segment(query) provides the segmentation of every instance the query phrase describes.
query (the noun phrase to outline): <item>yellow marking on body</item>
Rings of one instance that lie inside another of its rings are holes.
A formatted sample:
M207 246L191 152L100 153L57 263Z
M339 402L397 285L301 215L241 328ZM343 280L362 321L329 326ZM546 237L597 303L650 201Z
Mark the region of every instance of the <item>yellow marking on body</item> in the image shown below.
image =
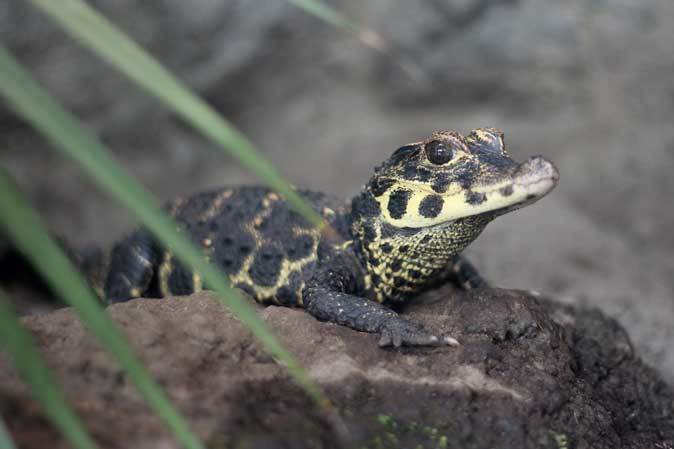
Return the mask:
M208 209L198 216L198 220L203 222L208 220L214 217L218 212L222 206L223 203L232 196L233 192L230 188L221 192L213 201Z
M202 245L207 248L212 246L212 240L209 238L204 238L202 241Z
M287 285L291 275L295 272L301 273L302 269L308 264L316 260L320 234L316 229L307 229L293 226L292 231L295 237L303 235L308 235L312 237L312 247L307 257L294 261L284 258L281 263L280 269L273 286L261 286L255 283L249 273L251 266L260 247L272 242L256 229L271 215L273 210L271 203L282 199L276 192L268 192L262 200L262 210L243 227L253 236L255 247L245 259L237 273L230 274L229 278L232 285L245 284L251 287L254 293L256 301L266 303L272 302L278 304L275 295L282 286ZM296 291L300 305L302 302L301 292L304 285L303 281Z
M275 295L279 288L287 284L292 273L296 271L300 273L307 264L316 260L317 251L320 235L318 231L314 229L293 228L293 232L295 236L306 235L312 236L312 247L307 257L294 261L284 258L275 283L273 286L261 286L256 284L250 276L249 271L257 251L261 245L268 243L268 239L263 239L258 232L253 229L249 224L246 228L255 236L257 246L245 259L239 272L230 276L230 282L234 285L239 283L243 283L250 286L255 293L255 299L259 302L273 302L279 304L276 300ZM302 303L301 290L302 285L297 291L300 305Z
M255 227L259 226L263 221L271 215L272 208L267 206L268 207L263 207L261 211L250 221L255 226L247 226L250 232L252 233L256 240L260 240L262 237L258 231Z
M193 286L193 292L199 292L203 290L202 280L201 276L197 273L193 272L192 276Z
M280 196L274 192L270 192L265 195L265 196L262 201L262 204L263 208L269 208L273 202L280 200Z
M159 286L161 296L165 297L170 296L169 279L170 274L173 268L172 259L172 252L165 252L164 259L160 265L158 270Z
M304 305L303 300L302 292L304 289L306 285L307 284L303 281L301 281L300 284L295 292L297 296L298 300L298 305L302 306Z
M336 250L345 250L349 247L353 245L353 240L347 240L339 244L337 244L333 246Z
M369 273L364 276L364 281L365 289L368 290L372 288L372 278L370 274Z
M142 294L142 292L140 288L136 287L137 288L133 288L130 290L130 294L131 298L139 298Z

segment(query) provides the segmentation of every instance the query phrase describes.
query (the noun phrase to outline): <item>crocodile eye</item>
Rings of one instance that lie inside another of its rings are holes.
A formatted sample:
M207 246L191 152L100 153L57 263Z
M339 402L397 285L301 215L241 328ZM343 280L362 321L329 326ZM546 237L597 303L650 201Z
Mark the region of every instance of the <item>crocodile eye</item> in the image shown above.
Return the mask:
M433 141L425 145L425 149L428 160L432 163L437 165L441 165L447 163L453 158L454 154L453 150L444 143L439 141Z

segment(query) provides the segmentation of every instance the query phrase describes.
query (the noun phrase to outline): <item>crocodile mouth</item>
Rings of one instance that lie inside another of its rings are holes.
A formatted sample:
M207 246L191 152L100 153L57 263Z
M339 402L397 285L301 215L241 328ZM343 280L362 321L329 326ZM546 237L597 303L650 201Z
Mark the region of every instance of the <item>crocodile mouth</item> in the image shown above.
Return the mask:
M479 187L474 189L474 194L482 200L473 210L467 209L471 212L468 216L491 212L500 215L531 204L542 198L554 189L559 179L559 173L556 167L549 161L539 156L534 156L518 166L516 170L506 179L492 184Z
M394 226L415 228L445 225L459 219L486 214L497 216L533 203L547 194L555 187L559 177L558 171L552 163L537 155L520 164L508 167L501 173L494 173L493 178L465 189L458 182L450 186L446 193L439 194L426 187L418 184L402 182L398 185L409 185L408 190L412 192L405 202L405 213L397 217L391 216L391 192L387 192L376 200L380 202L385 220ZM425 203L437 206L432 210L423 208Z

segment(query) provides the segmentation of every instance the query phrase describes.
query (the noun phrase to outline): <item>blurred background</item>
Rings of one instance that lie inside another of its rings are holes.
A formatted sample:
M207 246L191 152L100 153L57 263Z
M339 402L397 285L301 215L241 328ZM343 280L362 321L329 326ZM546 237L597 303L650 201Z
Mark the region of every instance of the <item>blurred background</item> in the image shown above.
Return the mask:
M379 52L281 0L165 0L161 2L119 0L90 2L149 51L245 133L293 184L349 198L367 181L375 166L397 148L441 128L467 132L474 127L491 126L505 130L507 147L516 160L540 153L555 162L562 176L558 188L540 203L495 221L467 252L489 280L501 287L539 290L565 302L599 307L626 327L640 355L674 385L674 60L674 3L670 0L447 0L366 1L338 0L326 2L383 36L388 50ZM23 0L0 2L0 38L49 90L93 130L113 150L118 160L162 200L226 184L255 183L255 179L138 89L77 44ZM133 218L97 190L72 162L66 160L0 104L0 160L45 217L53 231L77 247L110 244L134 226Z

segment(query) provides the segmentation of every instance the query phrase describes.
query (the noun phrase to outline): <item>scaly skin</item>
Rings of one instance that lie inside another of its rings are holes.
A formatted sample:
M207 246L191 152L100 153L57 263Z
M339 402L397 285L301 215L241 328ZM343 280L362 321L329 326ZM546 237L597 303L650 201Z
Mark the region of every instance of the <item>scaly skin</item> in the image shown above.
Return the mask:
M427 139L401 147L377 169L368 183L350 203L344 204L320 193L300 192L316 211L322 215L336 232L328 240L291 209L277 194L263 187L243 187L206 192L168 204L168 211L203 250L211 261L219 266L234 285L261 303L303 307L318 319L336 322L356 330L379 334L381 346L459 344L453 337L435 335L391 310L389 305L406 301L423 291L445 282L452 282L464 289L486 286L485 282L472 265L461 256L461 251L473 241L490 221L500 215L532 203L544 196L557 185L558 173L551 163L540 157L534 157L523 163L514 162L505 151L502 132L491 128L474 129L466 138L455 132L437 132ZM206 288L198 274L186 269L146 231L141 229L114 246L104 294L111 303L143 296L158 297L189 294Z

